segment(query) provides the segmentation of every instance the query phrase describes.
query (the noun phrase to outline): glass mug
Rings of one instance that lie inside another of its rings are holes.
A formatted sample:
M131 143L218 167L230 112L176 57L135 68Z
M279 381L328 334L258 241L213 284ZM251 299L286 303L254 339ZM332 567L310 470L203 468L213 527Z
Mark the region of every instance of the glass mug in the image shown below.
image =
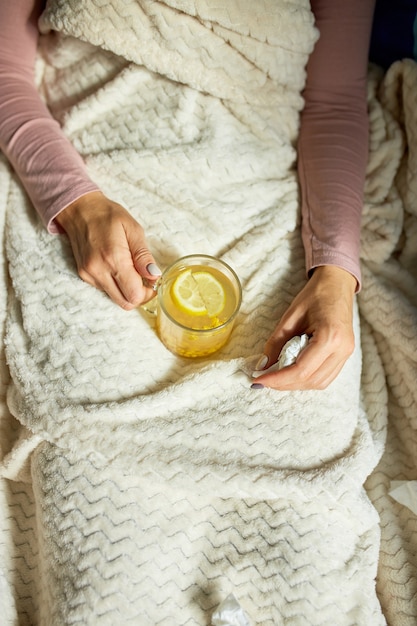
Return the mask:
M241 305L242 291L238 276L228 264L211 256L201 254L185 256L179 259L165 270L155 286L157 293L155 299L143 306L146 311L156 316L156 331L163 344L172 352L182 357L203 357L218 351L228 340Z

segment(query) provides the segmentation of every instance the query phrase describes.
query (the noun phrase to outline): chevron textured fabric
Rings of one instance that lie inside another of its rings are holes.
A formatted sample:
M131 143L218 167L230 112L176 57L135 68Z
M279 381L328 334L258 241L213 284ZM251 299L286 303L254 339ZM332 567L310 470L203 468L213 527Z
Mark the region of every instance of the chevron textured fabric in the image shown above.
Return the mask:
M161 267L184 255L199 252L221 257L234 267L244 287L242 310L229 344L213 358L192 361L173 356L160 342L145 311L124 312L77 277L67 239L46 234L8 165L0 161L1 226L6 247L2 276L2 397L1 434L3 450L0 561L0 606L5 625L68 625L208 626L219 603L232 592L255 626L301 625L368 626L413 624L417 615L416 524L410 512L389 500L389 480L415 478L417 313L416 281L417 217L417 65L411 61L395 64L384 77L373 67L368 78L371 137L362 240L363 286L355 313L356 349L338 378L326 391L288 393L250 390L250 371L277 319L305 281L303 250L299 230L299 198L294 163L305 64L317 37L308 0L227 0L50 0L41 19L42 35L37 68L39 89L64 131L85 159L90 175L110 197L126 206L142 224Z

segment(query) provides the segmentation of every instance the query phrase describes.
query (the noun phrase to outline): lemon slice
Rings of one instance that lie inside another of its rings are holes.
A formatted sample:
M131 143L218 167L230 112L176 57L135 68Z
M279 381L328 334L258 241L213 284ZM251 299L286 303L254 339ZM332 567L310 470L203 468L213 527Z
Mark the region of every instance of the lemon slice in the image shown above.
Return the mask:
M179 308L188 314L193 316L208 315L211 317L218 315L225 305L225 293L222 285L211 273L204 271L193 271L191 269L181 272L174 282L171 289L173 300Z

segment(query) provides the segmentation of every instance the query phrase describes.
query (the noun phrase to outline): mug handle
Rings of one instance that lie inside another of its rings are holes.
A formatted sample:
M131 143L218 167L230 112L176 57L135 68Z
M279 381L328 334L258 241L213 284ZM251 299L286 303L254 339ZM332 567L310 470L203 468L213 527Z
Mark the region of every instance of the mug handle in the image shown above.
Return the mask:
M152 286L155 293L155 296L150 300L144 304L139 307L150 315L156 318L158 306L157 292L160 281L160 277L158 280L151 285L148 283L146 279L142 279L146 286Z

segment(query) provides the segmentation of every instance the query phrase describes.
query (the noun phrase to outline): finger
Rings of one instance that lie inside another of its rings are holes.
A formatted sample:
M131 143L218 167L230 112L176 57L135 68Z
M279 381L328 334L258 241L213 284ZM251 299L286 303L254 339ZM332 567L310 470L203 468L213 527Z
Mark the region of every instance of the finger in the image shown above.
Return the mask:
M131 265L118 270L113 273L112 277L115 287L124 301L123 308L132 308L143 304L151 299L155 296L155 291L151 285L145 284L135 267Z
M86 282L101 291L105 292L110 298L114 302L125 310L129 310L150 300L155 296L154 288L144 285L142 279L137 272L131 263L119 263L119 269L114 269L102 265L98 268L95 266L89 271L82 267L79 273L80 277Z
M128 310L145 303L155 296L153 285L161 273L154 262L148 263L148 271L145 270L145 279L143 280L135 265L129 244L124 233L122 239L113 241L110 249L110 253L105 255L102 253L100 257L95 257L86 268L88 272L98 287L107 293L114 302L123 308ZM144 263L148 259L154 259L147 248L143 257Z
M142 277L147 279L150 281L155 281L162 273L155 260L146 243L145 237L140 234L137 234L133 237L129 237L127 232L126 236L128 243L133 264L136 270ZM136 230L140 230L137 227Z
M126 298L120 289L116 281L109 272L99 276L95 275L91 275L85 272L80 272L80 276L84 282L88 283L100 291L104 292L117 305L126 310L132 309L135 305Z
M297 334L292 328L284 327L281 322L280 322L275 329L264 346L263 353L255 367L255 371L260 371L265 370L272 366L276 363L281 352L284 346L291 338Z
M304 317L305 313L296 309L287 309L270 336L264 346L263 357L259 360L257 368L262 369L266 369L276 363L283 348L286 343L295 336L306 333Z
M260 385L282 391L309 390L323 390L334 380L341 370L344 363L332 357L324 364L322 369L318 370L309 377L306 377L304 371L296 364L286 367L279 371L270 374L266 374L256 379L256 386Z
M330 353L319 344L309 344L300 354L295 364L288 366L277 372L266 373L266 374L256 378L256 383L279 390L314 389L324 389L337 376L346 360L337 353Z

